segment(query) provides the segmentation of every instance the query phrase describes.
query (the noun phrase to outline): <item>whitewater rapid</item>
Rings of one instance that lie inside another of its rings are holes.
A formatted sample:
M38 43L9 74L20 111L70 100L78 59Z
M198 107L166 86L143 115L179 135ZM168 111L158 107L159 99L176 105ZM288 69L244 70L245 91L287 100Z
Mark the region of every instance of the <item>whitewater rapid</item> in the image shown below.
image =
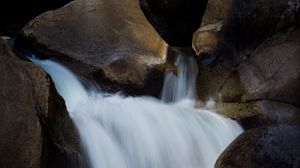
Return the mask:
M164 86L170 89L168 90L164 89L162 96L163 101L149 97L125 97L119 94L104 94L97 90L90 89L86 89L71 71L59 64L49 60L30 59L35 63L40 65L51 77L59 93L64 99L71 118L77 127L85 154L92 168L213 168L216 160L221 153L242 131L241 127L234 121L223 117L213 112L203 109L197 109L193 108L193 100L195 96L190 89L195 87L194 81L195 76L188 77L184 75L191 75L186 68L192 64L189 60L182 60L182 58L177 59L178 72L177 76L168 73Z

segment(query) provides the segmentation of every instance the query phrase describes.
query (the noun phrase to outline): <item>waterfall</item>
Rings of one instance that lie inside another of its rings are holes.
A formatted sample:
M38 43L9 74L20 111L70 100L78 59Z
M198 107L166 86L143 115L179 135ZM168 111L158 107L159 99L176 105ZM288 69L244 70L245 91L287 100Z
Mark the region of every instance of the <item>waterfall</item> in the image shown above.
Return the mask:
M108 95L92 89L86 89L71 71L56 62L45 60L32 59L32 61L41 66L51 77L55 84L57 90L64 99L71 118L77 127L84 151L89 161L89 165L93 168L213 168L216 160L222 151L228 146L230 142L243 131L236 122L218 115L216 113L203 109L195 109L191 106L183 106L179 101L184 101L185 98L190 99L194 99L195 75L193 71L188 70L188 66L195 64L190 60L180 57L176 61L178 68L178 72L177 77L168 73L164 86L166 88L163 92L162 96L165 101L171 101L176 103L169 103L150 97L125 97L121 95L115 94Z
M198 72L198 67L195 58L186 56L178 55L176 58L175 64L177 67L177 74L175 75L174 73L170 72L166 72L165 79L161 96L161 99L166 102L179 102L179 101L188 99L191 100L195 100L196 98L195 93L196 95L196 88L195 83Z

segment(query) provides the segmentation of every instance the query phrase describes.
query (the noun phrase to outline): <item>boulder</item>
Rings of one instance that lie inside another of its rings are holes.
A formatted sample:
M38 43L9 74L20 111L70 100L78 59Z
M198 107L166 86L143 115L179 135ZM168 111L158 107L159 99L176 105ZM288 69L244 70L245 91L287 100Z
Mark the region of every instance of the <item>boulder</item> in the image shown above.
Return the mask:
M198 55L197 59L199 64L199 73L197 81L198 95L201 100L206 101L211 98L216 101L218 105L217 110L222 114L237 120L247 129L261 126L281 123L296 124L300 124L299 114L300 100L300 40L300 31L299 27L300 11L300 0L285 1L267 0L258 0L254 1L250 0L241 1L237 0L228 0L224 1L214 0L209 0L202 21L201 27L194 33L193 42L193 48Z
M245 55L248 55L267 38L287 28L297 25L300 21L300 1L298 0L285 1L267 0L247 0L243 1L237 0L209 0L207 6L205 13L202 20L201 26L197 32L196 31L193 37L193 48L200 57L206 56L215 58L220 57L224 57L235 66L241 62ZM223 54L229 50L231 54Z
M221 155L215 164L215 168L225 168L248 167L262 168L265 167L280 168L284 167L289 168L300 167L300 126L284 125L279 125L277 126L263 127L249 130L240 135Z
M199 67L198 84L198 94L200 99L206 100L211 96L214 100L226 102L240 102L260 100L271 100L290 104L299 107L300 97L300 62L299 58L300 50L300 28L297 29L292 29L278 33L269 38L252 52L252 54L244 58L237 68L233 67L226 59L217 59L214 63L207 65L202 65Z
M224 22L223 21L226 17L227 16L230 9L231 9L231 5L233 0L208 0L204 15L203 16L201 24L201 27L208 25L213 24L220 22Z
M237 67L232 66L227 59L221 57L216 59L214 63L207 65L200 65L197 85L199 98L202 100L207 100L211 98L218 102L222 102L219 111L229 117L239 120L246 129L267 125L279 123L300 124L299 111L300 103L300 62L299 58L300 46L300 28L291 28L278 33L268 38L249 55L244 57Z
M19 60L13 52L11 48L6 44L4 40L0 39L0 74L1 78L0 83L0 106L1 110L0 125L0 167L11 168L40 168L42 152L42 130L38 115L40 115L42 108L47 108L42 104L38 104L38 97L36 93L36 89L34 84L39 84L41 91L43 86L47 86L48 82L45 74L36 66L27 62ZM42 92L40 96L46 98L48 92ZM37 75L33 77L27 71L31 71Z
M231 7L232 0L208 0L207 6L204 14L202 20L200 28L193 34L193 39L192 44L193 48L198 56L202 57L205 56L210 56L214 55L214 53L222 43L222 32L223 22L224 20L227 16Z
M2 0L0 3L0 36L16 36L25 24L35 17L42 13L46 11L55 9L62 6L68 2L72 1L70 0L28 0L24 1L14 0Z
M258 128L256 127L268 126L276 124L283 124L300 125L300 108L296 107L292 105L280 102L272 101L263 100L259 101L247 102L225 103L217 103L216 108L218 112L222 115L226 116L238 121L242 126L245 129Z
M300 107L300 34L300 29L293 29L280 33L279 33L268 39L263 43L246 59L239 65L239 73L244 90L245 89L246 93L243 98L245 100L270 100L288 103Z
M56 91L54 86L51 81L49 88L48 87L49 92L48 101L48 107L47 111L43 111L43 113L39 116L44 130L43 135L43 156L42 158L44 168L82 168L87 167L87 162L85 157L83 156L80 144L80 142L77 130L75 126L70 118L63 99Z
M68 67L84 80L96 81L104 90L115 92L121 90L126 93L139 94L159 94L164 71L156 67L165 63L166 57L167 45L159 36L147 20L140 9L138 0L113 0L109 1L99 0L76 0L57 10L44 13L33 20L24 27L22 31L22 38L31 50L40 57L45 58L52 58L62 63Z
M176 46L191 46L193 33L198 29L201 23L201 19L205 10L206 6L207 0L163 0L165 1L157 0L140 0L140 5L145 15L158 32L166 41L169 45Z
M238 0L233 0L231 7L223 23L222 36L221 38L223 43L225 43L228 48L235 50L239 53L238 54L232 55L227 55L228 59L231 59L231 61L234 65L238 64L242 60L244 56L249 54L259 45L269 37L285 29L293 26L298 24L300 20L300 13L299 9L300 1L298 0L285 0L281 1L273 0L246 0L242 1Z
M0 100L1 113L0 126L1 126L0 133L1 137L0 144L0 153L3 157L0 160L0 167L12 168L39 168L37 167L52 168L66 167L75 168L85 164L80 152L78 135L71 120L70 119L63 100L57 93L51 81L41 68L25 60L20 59L10 46L4 40L0 39L0 67L1 71ZM74 167L74 162L78 164Z
M197 80L197 88L198 98L203 101L206 101L210 99L221 102L241 102L242 97L244 93L243 87L242 87L239 74L237 70L222 60L219 60L214 63L207 65L200 64L199 69Z

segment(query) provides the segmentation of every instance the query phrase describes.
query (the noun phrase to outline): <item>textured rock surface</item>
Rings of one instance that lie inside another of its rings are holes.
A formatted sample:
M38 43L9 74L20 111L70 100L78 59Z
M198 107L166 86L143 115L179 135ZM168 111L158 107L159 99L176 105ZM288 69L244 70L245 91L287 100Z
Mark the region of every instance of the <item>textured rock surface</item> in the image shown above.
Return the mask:
M284 29L296 25L300 22L300 0L287 0L283 1L269 0L254 0L256 1L248 0L243 1L237 0L209 0L207 6L200 29L195 33L193 39L193 47L199 56L210 54L208 56L217 57L222 56L228 58L233 65L237 65L242 60L244 55L250 53L267 38ZM205 33L209 33L211 38L218 42L207 47L207 42L203 36L203 30L200 30L204 26L213 25L219 22L223 23L221 31L214 31L217 29L210 30L206 30ZM232 52L229 55L223 54L223 52L228 50Z
M0 43L0 73L1 78L0 93L0 106L1 110L0 125L0 133L1 137L0 144L0 152L1 156L0 163L0 167L13 168L36 168L40 167L47 168L69 167L75 168L82 162L75 166L71 164L79 162L82 159L79 153L80 151L77 134L65 108L63 100L54 89L53 85L41 68L27 61L19 59L12 49L1 38Z
M19 60L8 45L0 38L0 83L0 130L0 167L11 168L36 168L40 167L40 162L42 150L42 131L38 116L41 113L40 108L45 108L47 106L39 105L37 99L46 97L48 92L40 93L44 95L37 96L35 89L39 90L44 88L34 88L34 83L41 85L47 86L48 82L44 73L36 66L27 62ZM28 71L34 72L36 76L31 76Z
M158 0L140 0L140 5L146 16L158 32L167 42L169 44L173 46L191 46L193 33L198 29L201 23L201 19L205 10L207 0L162 0L164 1Z
M223 22L224 20L227 16L231 8L231 6L232 0L208 0L207 6L203 17L202 20L200 28L193 34L193 40L192 45L197 55L202 57L205 56L211 56L216 54L214 53L218 48L219 47L223 45L222 42L222 35L221 31L223 26Z
M262 101L256 101L240 103L239 102L233 103L217 103L217 111L221 114L234 119L238 121L242 125L244 129L248 129L277 124L285 124L300 125L300 110L299 108L289 104L273 101L260 100Z
M84 158L81 154L81 149L78 136L77 131L67 112L64 101L61 96L58 95L52 83L51 83L49 88L48 107L49 107L47 111L44 111L40 118L44 131L43 137L44 141L43 152L43 166L46 168L81 168L85 166L86 162Z
M219 22L200 27L193 35L193 43L192 45L197 55L210 54L217 48L219 41L220 35L219 35L222 28L222 21Z
M283 1L259 0L260 1L233 1L230 9L224 21L223 29L217 33L218 37L213 34L216 29L205 29L205 27L210 27L210 24L199 29L204 31L197 32L204 42L201 44L209 43L213 36L218 45L211 45L202 51L212 57L213 63L206 65L201 65L199 69L198 84L198 94L200 99L206 100L210 97L217 101L223 101L226 105L225 109L230 110L225 114L239 120L244 124L245 128L250 128L277 123L299 124L300 80L300 36L300 30L297 24L299 13L300 2L295 0L287 2ZM274 12L273 16L270 12L277 9L283 13ZM267 15L264 14L258 15L265 10ZM201 58L199 63L206 63ZM234 117L237 113L240 117ZM242 36L238 36L241 32ZM210 36L202 36L208 34Z
M207 65L200 65L199 68L199 74L197 80L197 85L198 97L202 100L207 100L210 98L214 99L215 101L232 102L240 102L244 93L243 87L242 87L240 79L239 73L236 68L234 68L222 60L219 61L213 64Z
M280 126L264 127L250 130L245 132L236 139L222 154L219 158L215 166L217 168L225 168L248 167L262 168L265 167L279 168L286 167L300 167L300 126L278 125Z
M242 83L246 91L244 98L244 100L262 100L260 99L279 101L289 103L296 106L300 107L300 35L300 28L295 30L289 30L285 32L277 34L271 38L268 39L255 50L249 57L249 58L242 62L238 69L239 71Z
M202 17L201 27L204 26L211 24L213 24L224 20L227 15L229 10L230 10L231 6L231 4L233 0L208 0L207 5L203 18Z
M151 90L158 93L161 85L156 84L162 80L163 72L156 69L156 65L165 63L166 50L167 46L147 20L140 8L138 0L114 0L110 1L98 0L76 0L57 10L46 12L30 22L22 31L26 41L30 46L40 57L53 58L58 60L69 67L83 78L87 78L97 82L106 89L112 91L121 91L140 93Z
M267 38L280 31L284 29L295 25L299 23L300 15L300 0L285 0L281 1L273 0L246 0L242 1L238 0L233 0L232 5L223 25L223 33L222 37L226 44L230 48L242 53L248 54L250 52L260 44ZM244 56L242 55L231 55L231 60L233 64L238 64Z

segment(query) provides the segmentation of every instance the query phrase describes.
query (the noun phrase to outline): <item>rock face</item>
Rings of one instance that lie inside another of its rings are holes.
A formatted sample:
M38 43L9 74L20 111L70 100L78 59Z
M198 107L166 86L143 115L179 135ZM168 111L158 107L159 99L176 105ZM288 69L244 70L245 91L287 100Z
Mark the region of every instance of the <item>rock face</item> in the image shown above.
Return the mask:
M223 26L223 22L227 15L231 7L232 0L208 0L207 6L203 17L202 20L200 28L193 34L193 40L192 45L195 51L198 56L211 56L215 51L222 43L221 42L222 35L221 31Z
M76 129L73 123L70 118L67 110L66 109L64 101L61 96L58 95L52 83L51 83L48 89L49 90L48 105L48 110L43 112L40 116L40 120L42 124L44 130L43 137L44 142L43 145L43 156L42 158L44 168L81 168L86 166L86 161L81 153L81 149L79 141L79 137Z
M200 65L199 68L199 74L197 80L197 87L198 95L199 99L203 100L207 100L210 98L212 98L217 101L228 102L240 102L244 93L244 89L241 84L239 73L236 68L233 67L227 64L224 60L221 60L213 64L205 65Z
M278 123L300 124L299 116L300 98L300 59L299 55L300 47L300 30L298 26L300 13L299 12L300 0L279 2L270 0L246 1L239 1L233 0L230 4L228 10L221 15L213 11L208 7L203 19L204 26L199 29L194 35L194 42L200 44L193 47L200 56L199 63L209 62L209 65L201 65L199 69L198 86L198 94L200 99L206 100L210 97L217 101L223 101L223 106L220 111L231 117L238 119L244 124L245 128L250 128ZM220 17L223 24L220 29L208 20L220 21ZM212 6L222 2L212 1L208 2L208 6ZM273 11L282 11L272 14L270 13ZM268 14L259 14L264 12Z
M289 104L274 101L260 100L261 101L243 102L227 103L223 103L217 104L217 109L221 114L236 120L242 125L244 129L248 129L277 124L285 124L300 125L300 110L299 108Z
M0 93L0 106L1 110L0 129L1 140L0 141L0 155L3 156L0 160L0 167L13 168L57 168L61 167L68 168L75 168L84 165L84 161L80 162L82 158L79 153L80 152L79 141L77 134L72 122L69 117L62 99L55 90L53 85L45 73L37 66L27 61L19 59L11 48L0 38L0 73L1 78ZM73 163L77 163L76 167Z
M300 12L299 8L300 4L300 0L281 1L279 2L275 0L257 0L253 1L249 0L242 1L236 0L209 0L207 6L200 29L194 34L193 41L193 47L198 55L202 56L208 54L213 57L226 56L236 66L243 58L242 54L248 54L267 38L282 30L295 25L300 22ZM232 50L230 55L221 54L227 50ZM218 23L222 25L220 30L219 26L213 26ZM216 28L204 29L201 27L214 27ZM212 45L209 41L217 41ZM239 53L239 56L235 55L235 51ZM211 40L204 40L209 37Z
M47 86L48 82L45 74L37 67L32 64L19 60L13 53L9 46L0 38L0 74L1 78L0 93L0 106L1 110L0 125L0 155L2 156L0 159L0 167L13 168L36 168L40 167L42 150L42 134L41 125L38 116L41 112L41 108L45 108L38 104L38 97L35 91L34 84L35 82L42 86L42 85ZM27 71L32 71L36 76L31 76ZM47 95L47 91L44 95L43 96Z
M140 0L140 5L145 14L148 19L159 33L167 42L169 44L173 46L190 46L192 42L192 38L193 34L199 27L201 23L201 19L206 7L207 0L163 0L165 1L157 0Z
M0 3L0 36L16 36L17 34L22 28L26 23L43 12L55 9L71 1L71 0L33 0L22 1L16 0L2 0Z
M76 0L57 10L44 13L25 26L22 32L27 44L41 57L48 58L54 58L66 65L83 78L95 81L108 91L117 91L121 90L126 92L143 93L149 90L157 94L161 90L155 84L162 81L163 71L156 69L157 65L165 63L166 59L166 51L167 45L160 37L144 16L142 11L140 10L138 0L114 0L110 1L98 0Z
M248 167L262 168L265 167L279 168L286 167L300 167L300 126L278 125L280 126L264 127L250 130L245 132L236 139L222 154L216 163L215 168L225 168Z
M239 67L238 67L243 87L245 88L246 93L243 100L255 100L260 99L277 101L284 102L300 107L300 35L300 28L295 30L289 30L282 33L279 33L272 37L268 39L257 48L249 57L249 58L242 62Z
M232 63L237 64L243 59L243 54L248 54L266 39L266 38L271 36L282 30L295 25L300 22L300 12L299 8L300 2L299 0L280 1L272 0L258 0L254 1L250 0L241 1L237 0L233 0L232 5L224 22L223 28L222 39L227 46L228 47L233 49L240 53L244 53L239 56L236 55L232 57Z

